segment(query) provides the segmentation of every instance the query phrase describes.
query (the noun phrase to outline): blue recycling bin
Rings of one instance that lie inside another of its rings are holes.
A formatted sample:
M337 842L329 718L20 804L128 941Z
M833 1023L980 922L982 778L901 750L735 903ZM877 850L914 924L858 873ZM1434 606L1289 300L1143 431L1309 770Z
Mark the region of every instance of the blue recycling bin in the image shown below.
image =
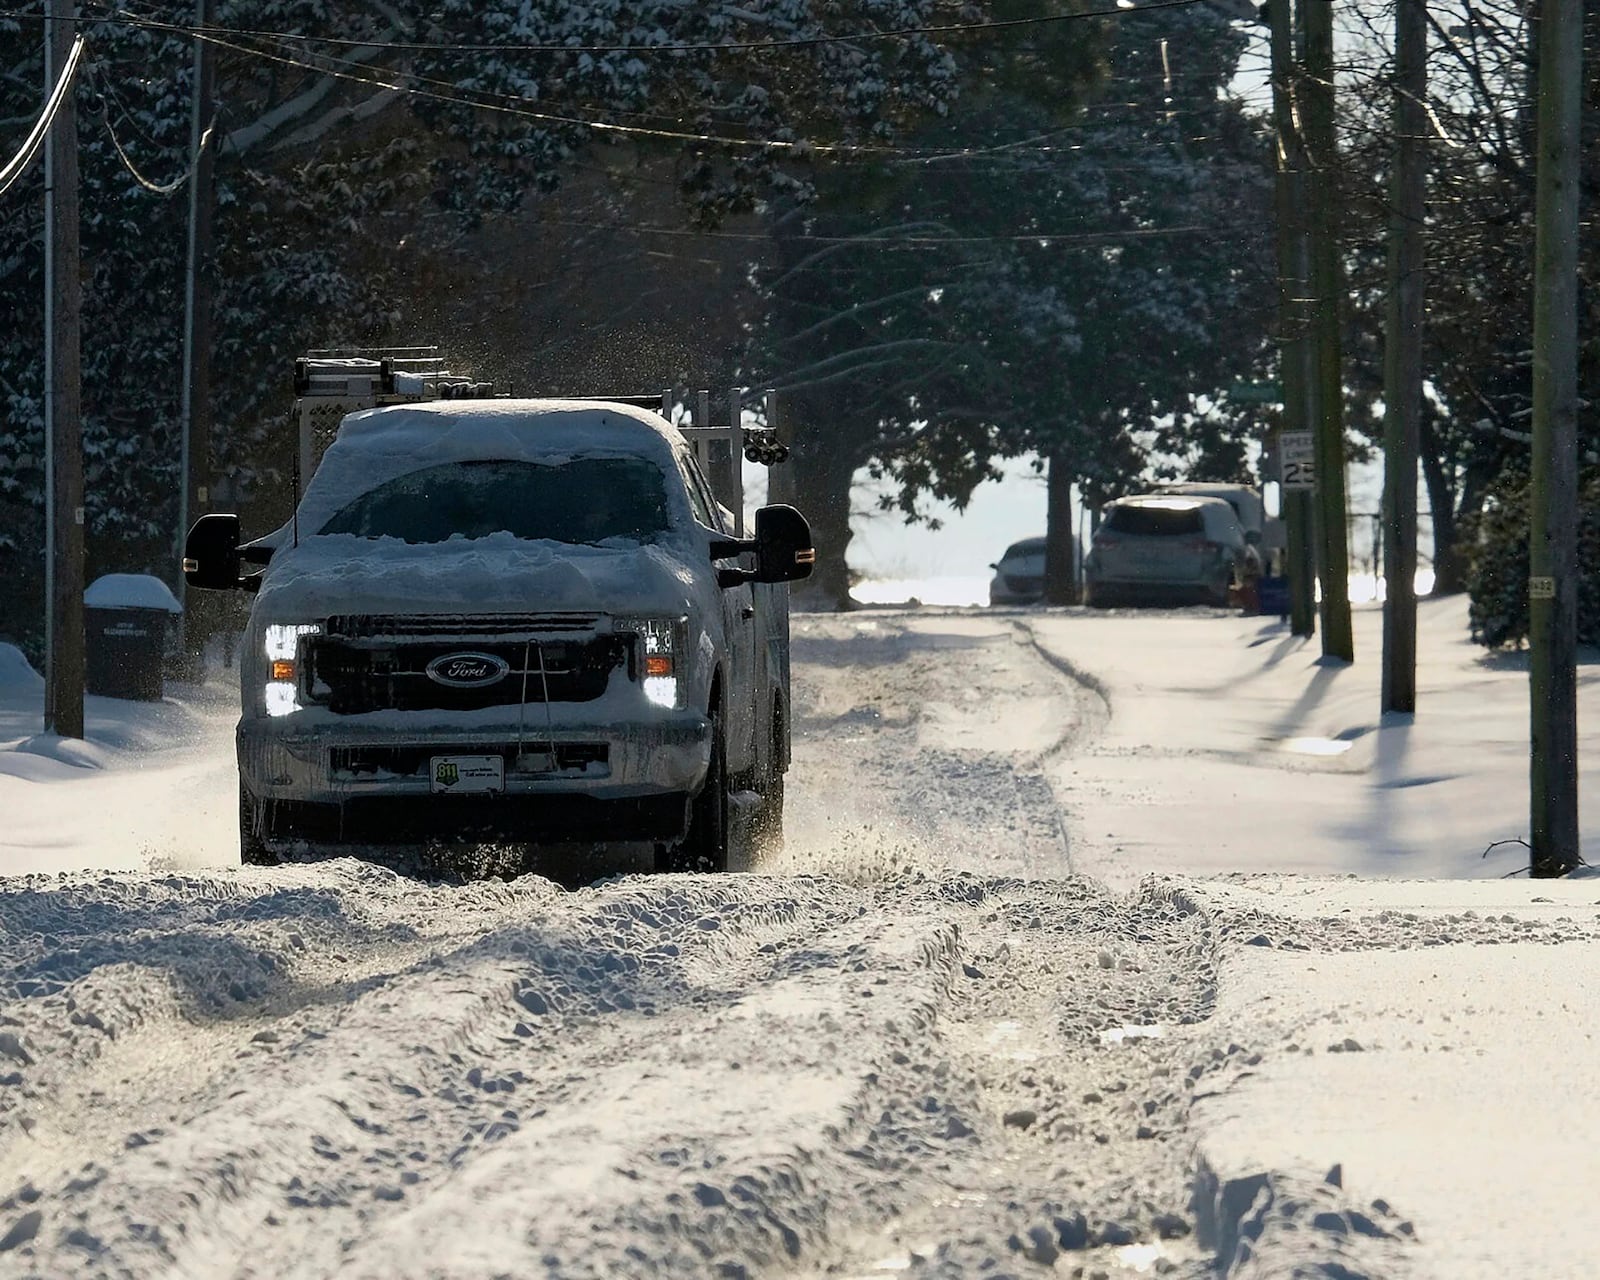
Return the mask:
M1286 618L1291 609L1289 583L1288 576L1263 576L1257 582L1259 613L1266 615L1278 615Z

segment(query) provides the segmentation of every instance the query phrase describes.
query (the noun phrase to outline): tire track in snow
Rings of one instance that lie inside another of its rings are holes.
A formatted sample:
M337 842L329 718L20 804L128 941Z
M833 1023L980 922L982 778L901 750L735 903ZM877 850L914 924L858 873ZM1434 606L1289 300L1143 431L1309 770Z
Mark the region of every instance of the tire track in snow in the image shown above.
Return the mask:
M812 867L856 881L916 868L966 869L981 874L1064 875L1070 871L1069 841L1043 764L1095 726L1096 706L1077 683L1063 681L1013 618L959 612L904 614L799 615L796 631L796 766L803 783L793 786L788 849L761 869L787 871Z
M790 1147L796 1130L815 1141L854 1122L862 1072L841 1071L822 1046L850 1041L877 1049L884 1033L915 1039L953 969L954 935L948 927L903 932L867 915L858 893L818 883L801 903L784 881L751 895L752 881L720 878L625 882L581 895L543 921L507 927L364 992L349 1006L243 1049L227 1078L226 1095L206 1098L176 1126L139 1132L117 1157L88 1165L52 1187L31 1186L4 1207L44 1215L37 1238L21 1250L41 1274L324 1274L337 1267L363 1274L479 1274L465 1257L438 1271L415 1270L414 1258L437 1255L445 1237L459 1250L464 1205L505 1196L520 1207L509 1222L592 1220L612 1201L627 1215L634 1184L593 1153L627 1149L633 1127L654 1117L667 1126L647 1150L633 1152L652 1198L685 1173L662 1155L684 1131L703 1144L786 1110L766 1153L714 1198L699 1180L685 1189L705 1213L719 1209L746 1253L790 1249L815 1229L819 1209L783 1202L812 1185L787 1166L805 1163ZM835 996L810 989L845 968L910 974L900 999L861 997L854 1030ZM719 1091L690 1105L703 1077L692 1047L730 1019L744 1024L731 1049L748 1059L745 1075L719 1063ZM510 1239L497 1241L483 1274L517 1257L516 1271L539 1261ZM580 1268L591 1247L545 1239L538 1249L564 1251L568 1268ZM623 1183L570 1213L570 1187ZM810 1096L795 1047L817 1044ZM680 1232L656 1226L665 1252L686 1248ZM390 1257L386 1243L409 1233L419 1242ZM530 1213L530 1205L553 1201L550 1214ZM745 1146L760 1157L762 1143L744 1134ZM896 1030L861 1035L885 1020ZM780 1052L758 1052L771 1038Z
M1206 1038L1212 994L1208 931L1203 920L1162 896L1119 899L1091 881L983 881L966 878L940 885L938 896L965 895L971 907L963 932L967 960L937 1031L943 1079L966 1081L971 1137L961 1159L947 1164L902 1208L815 1261L806 1275L960 1277L1059 1265L1078 1274L1210 1276L1210 1257L1194 1238L1188 1203L1192 1177L1182 1127L1189 1094L1180 1068L1194 1040ZM1124 1034L1129 1025L1149 1030L1150 1036Z
M474 937L487 921L554 894L554 887L530 880L515 889L492 883L443 893L360 863L319 869L284 869L223 876L99 876L33 877L8 882L0 900L0 1026L8 1027L19 1051L0 1091L0 1180L26 1172L39 1176L127 1138L121 1119L147 1110L160 1114L206 1086L228 1057L274 1019L355 998L365 986L461 937Z

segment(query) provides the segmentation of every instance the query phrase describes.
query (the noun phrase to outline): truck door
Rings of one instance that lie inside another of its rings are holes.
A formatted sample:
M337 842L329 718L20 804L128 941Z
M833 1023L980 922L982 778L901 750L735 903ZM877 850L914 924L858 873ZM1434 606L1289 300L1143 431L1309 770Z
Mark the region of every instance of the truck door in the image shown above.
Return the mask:
M763 723L764 710L757 698L757 622L753 587L748 583L721 590L721 597L727 650L726 685L724 689L724 723L729 771L736 774L754 769L758 726ZM724 536L735 537L694 458L687 453L681 456L691 501L697 519Z

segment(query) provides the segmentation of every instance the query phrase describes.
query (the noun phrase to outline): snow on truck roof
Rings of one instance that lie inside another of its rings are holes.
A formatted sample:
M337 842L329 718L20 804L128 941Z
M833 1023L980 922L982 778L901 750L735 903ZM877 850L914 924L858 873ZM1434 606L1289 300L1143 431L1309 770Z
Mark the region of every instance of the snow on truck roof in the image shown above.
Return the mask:
M430 462L491 458L530 459L612 452L659 454L665 461L671 458L676 436L661 415L622 403L575 400L497 399L489 400L442 400L384 406L347 415L328 454L337 449L372 454L426 455Z
M355 497L384 482L427 467L454 462L498 460L555 463L578 457L645 457L664 467L674 467L679 437L660 415L622 403L555 399L431 400L379 407L351 413L344 420L306 488L300 510L301 523L315 529Z

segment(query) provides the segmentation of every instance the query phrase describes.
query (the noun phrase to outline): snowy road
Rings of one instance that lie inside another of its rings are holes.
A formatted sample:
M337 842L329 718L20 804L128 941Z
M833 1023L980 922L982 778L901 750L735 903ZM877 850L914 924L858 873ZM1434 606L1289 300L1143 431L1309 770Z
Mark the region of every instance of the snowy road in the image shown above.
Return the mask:
M8 840L55 838L104 866L147 869L12 878L0 887L0 1268L4 1276L961 1276L970 1274L1213 1275L1217 1226L1199 1204L1190 1107L1249 1075L1260 1056L1213 1016L1225 939L1276 928L1268 912L1205 905L1176 880L1148 879L1126 894L1073 874L1064 763L1105 731L1107 703L1041 647L1022 617L886 612L796 619L798 741L786 850L752 875L620 878L570 892L534 875L509 883L431 884L351 861L239 870L227 813L230 713L221 704L164 711L190 718L141 743L144 765L1 792L30 803ZM1379 1276L1405 1232L1380 1220L1373 1233L1326 1233L1324 1254ZM1338 1190L1320 1186L1305 1203L1339 1210ZM1370 944L1346 932L1335 949Z

